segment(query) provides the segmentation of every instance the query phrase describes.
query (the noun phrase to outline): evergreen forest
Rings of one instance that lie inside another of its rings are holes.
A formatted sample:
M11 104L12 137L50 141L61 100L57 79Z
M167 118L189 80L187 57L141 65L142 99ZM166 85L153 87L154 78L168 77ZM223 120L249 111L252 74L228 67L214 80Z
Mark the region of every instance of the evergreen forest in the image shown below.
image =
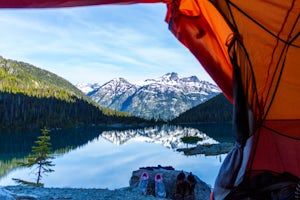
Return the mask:
M39 129L46 126L51 128L60 127L58 128L71 127L80 125L97 124L122 123L140 123L145 120L124 113L101 107L95 103L69 82L62 78L50 72L38 68L32 65L22 62L6 59L0 56L0 130L5 129L12 130Z
M188 110L177 117L170 122L173 123L182 123L180 124L189 123L210 122L231 122L232 120L233 110L233 106L225 96L222 93L205 102L195 107Z

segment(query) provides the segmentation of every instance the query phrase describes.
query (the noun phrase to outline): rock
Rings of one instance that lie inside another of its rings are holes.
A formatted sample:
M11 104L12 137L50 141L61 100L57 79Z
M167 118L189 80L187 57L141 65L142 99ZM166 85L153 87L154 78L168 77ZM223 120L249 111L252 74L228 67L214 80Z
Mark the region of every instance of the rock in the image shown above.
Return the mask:
M0 187L0 199L3 200L16 200L9 191L6 190Z
M37 197L30 195L17 195L16 198L16 200L37 200Z
M185 155L192 155L203 154L207 156L210 156L224 154L229 152L233 149L234 145L233 143L219 143L217 144L198 145L196 147L188 148L181 148L177 149L177 151L182 152L184 152Z
M160 167L148 167L146 168L141 168L138 170L132 172L132 175L130 181L129 180L130 187L137 188L139 183L140 178L143 172L148 172L149 176L147 191L147 195L151 195L155 196L155 183L154 178L157 173L161 173L163 177L163 181L166 189L167 197L167 198L172 199L174 195L175 191L175 185L177 177L177 176L181 171L177 170L170 170ZM194 190L195 196L195 200L208 200L210 195L210 188L206 183L201 180L195 175L194 174L195 180L196 178L197 183ZM184 172L186 177L190 174L187 172L183 171Z
M112 190L104 189L99 189L95 188L91 189L81 188L49 188L30 186L19 185L17 186L6 186L5 189L15 195L20 195L30 197L34 197L35 196L37 200L158 200L158 198L149 195L147 196L142 195L133 189L129 187ZM4 200L3 199L0 198L0 200ZM20 199L23 200L25 199Z
M37 200L37 197L33 195L25 194L19 194L19 193L17 194L0 187L0 200Z

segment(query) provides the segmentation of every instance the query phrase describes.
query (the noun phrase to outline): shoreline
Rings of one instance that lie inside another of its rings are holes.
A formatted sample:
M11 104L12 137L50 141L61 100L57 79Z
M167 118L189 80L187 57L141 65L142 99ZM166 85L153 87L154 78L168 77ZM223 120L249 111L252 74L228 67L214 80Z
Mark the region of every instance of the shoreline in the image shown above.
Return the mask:
M137 192L135 188L129 187L121 188L113 190L96 188L49 188L30 186L24 186L19 185L17 186L8 186L0 187L0 194L1 200L4 198L4 200L153 200L162 199L149 195L143 195ZM9 194L7 198L1 196L1 193L5 193ZM13 198L9 198L10 195Z
M63 188L51 187L42 187L19 185L11 185L7 186L0 186L0 198L2 200L128 200L148 200L167 199L165 198L158 198L152 195L143 195L138 192L135 187L130 186L114 189L92 188L77 188L67 187ZM190 148L177 149L177 151L180 151L188 155L202 154L207 155L214 155L221 152L224 153L229 151L233 148L234 144L230 143L218 143L220 144L208 145L197 145L196 147ZM6 193L9 197L1 196ZM206 196L204 199L206 200Z
M30 186L22 185L0 187L0 199L3 200L146 200L169 199L173 199L175 190L176 180L179 173L184 173L186 177L193 174L184 171L180 171L166 167L157 166L159 167L152 167L140 168L139 170L133 171L129 182L129 186L112 190L99 188L73 188L67 187L63 188ZM194 190L195 200L209 200L211 188L204 182L195 175L194 176L195 183ZM154 178L155 174L163 174L163 176L166 198L162 198L156 197ZM145 194L141 194L141 190L138 187L140 179L142 173L146 173L149 174L149 181L148 181Z

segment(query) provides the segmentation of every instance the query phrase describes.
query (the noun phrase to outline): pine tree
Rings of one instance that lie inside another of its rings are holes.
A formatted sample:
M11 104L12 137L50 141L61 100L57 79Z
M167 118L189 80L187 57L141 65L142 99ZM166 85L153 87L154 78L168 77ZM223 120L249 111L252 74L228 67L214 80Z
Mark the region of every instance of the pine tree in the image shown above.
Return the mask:
M27 167L31 167L36 166L36 171L37 169L36 176L37 174L36 182L30 182L19 179L12 179L19 183L29 185L42 186L44 185L40 182L43 176L43 174L48 173L54 172L54 170L50 168L54 166L54 165L51 160L54 158L51 154L50 141L49 130L43 127L42 131L42 135L38 137L37 141L35 141L36 145L32 147L32 154L27 157L27 162L20 163L21 166Z

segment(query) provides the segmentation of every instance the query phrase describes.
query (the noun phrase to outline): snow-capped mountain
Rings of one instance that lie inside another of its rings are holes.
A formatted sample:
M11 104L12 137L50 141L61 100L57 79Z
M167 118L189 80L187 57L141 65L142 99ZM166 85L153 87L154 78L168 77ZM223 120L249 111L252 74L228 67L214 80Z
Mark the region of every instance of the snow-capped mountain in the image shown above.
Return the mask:
M123 78L116 78L112 80L99 87L92 91L87 94L89 96L96 102L105 107L110 108L116 110L124 111L122 109L124 102L136 92L138 88L139 87L135 85L130 83L126 80Z
M97 83L93 84L87 83L78 83L80 84L76 84L75 86L84 93L87 94L90 92L91 92L100 87L100 86L102 86Z
M206 101L221 92L219 88L215 85L206 81L200 81L196 76L186 77L181 77L176 73L172 72L164 75L156 79L148 79L139 85L132 84L122 78L117 78L110 81L101 86L95 88L91 91L87 93L88 96L102 106L121 111L127 112L133 114L133 115L151 119L151 118L169 120L174 118L189 109Z

